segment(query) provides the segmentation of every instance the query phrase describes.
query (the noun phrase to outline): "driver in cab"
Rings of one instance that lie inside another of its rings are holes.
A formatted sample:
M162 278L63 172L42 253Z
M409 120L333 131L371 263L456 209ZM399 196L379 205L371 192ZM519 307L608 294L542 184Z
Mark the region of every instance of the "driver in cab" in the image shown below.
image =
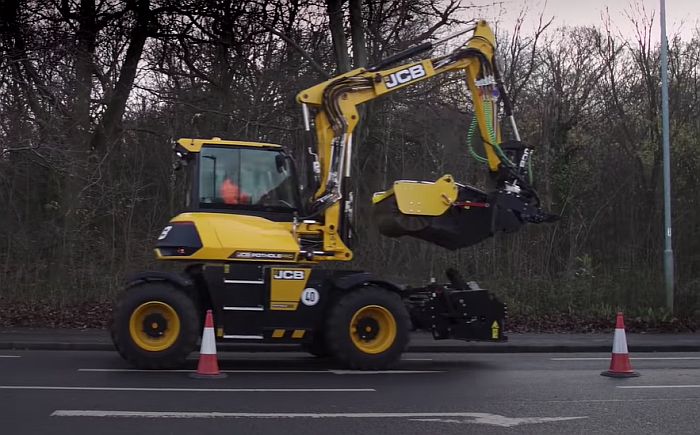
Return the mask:
M245 204L250 204L251 200L251 196L244 192L240 188L236 183L232 181L230 177L226 177L222 183L219 188L219 195L223 200L224 203L228 205Z

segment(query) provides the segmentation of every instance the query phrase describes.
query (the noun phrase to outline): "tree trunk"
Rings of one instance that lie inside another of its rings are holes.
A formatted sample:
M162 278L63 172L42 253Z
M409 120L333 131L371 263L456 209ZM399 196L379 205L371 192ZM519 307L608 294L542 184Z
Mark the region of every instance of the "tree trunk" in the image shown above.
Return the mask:
M362 0L349 0L350 10L350 19L353 55L354 68L367 67L367 50L365 40L365 33L364 24L362 16Z
M75 62L76 75L73 84L73 105L72 109L73 127L78 129L78 135L82 140L73 143L81 148L80 151L85 151L90 130L90 101L92 89L92 76L94 68L94 59L98 29L96 7L95 0L81 0L78 19L77 42L77 48Z
M118 129L121 123L127 101L133 87L137 69L147 37L151 19L150 0L140 0L136 5L135 15L136 21L130 35L129 42L124 61L121 67L118 81L101 121L92 139L92 149L103 151L107 141L113 140L118 133Z
M344 30L342 5L344 0L326 0L327 9L329 17L329 27L331 32L337 65L337 71L341 74L350 70L350 66L347 48L347 43Z

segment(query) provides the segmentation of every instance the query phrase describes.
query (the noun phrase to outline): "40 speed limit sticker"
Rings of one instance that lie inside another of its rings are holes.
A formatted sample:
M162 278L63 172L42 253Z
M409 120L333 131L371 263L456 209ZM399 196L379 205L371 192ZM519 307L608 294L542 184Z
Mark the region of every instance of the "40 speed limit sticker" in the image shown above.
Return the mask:
M320 296L319 292L313 288L307 288L303 290L301 297L301 302L307 306L311 306L315 305L319 302Z

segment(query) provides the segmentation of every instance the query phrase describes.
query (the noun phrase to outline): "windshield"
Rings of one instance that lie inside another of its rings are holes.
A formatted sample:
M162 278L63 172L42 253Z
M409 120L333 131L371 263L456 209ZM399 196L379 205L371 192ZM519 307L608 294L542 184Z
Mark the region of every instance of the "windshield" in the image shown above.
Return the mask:
M199 196L201 208L235 208L288 211L296 210L297 202L294 181L289 159L281 151L260 148L208 147L204 146L201 151L199 178Z

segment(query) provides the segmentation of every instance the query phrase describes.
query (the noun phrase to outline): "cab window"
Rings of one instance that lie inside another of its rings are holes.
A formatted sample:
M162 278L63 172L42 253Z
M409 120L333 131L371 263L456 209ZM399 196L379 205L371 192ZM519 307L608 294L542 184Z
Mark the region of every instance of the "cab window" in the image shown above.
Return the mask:
M203 147L200 154L199 189L200 208L238 208L287 211L296 210L298 204L291 166L287 157L280 151L262 148Z

